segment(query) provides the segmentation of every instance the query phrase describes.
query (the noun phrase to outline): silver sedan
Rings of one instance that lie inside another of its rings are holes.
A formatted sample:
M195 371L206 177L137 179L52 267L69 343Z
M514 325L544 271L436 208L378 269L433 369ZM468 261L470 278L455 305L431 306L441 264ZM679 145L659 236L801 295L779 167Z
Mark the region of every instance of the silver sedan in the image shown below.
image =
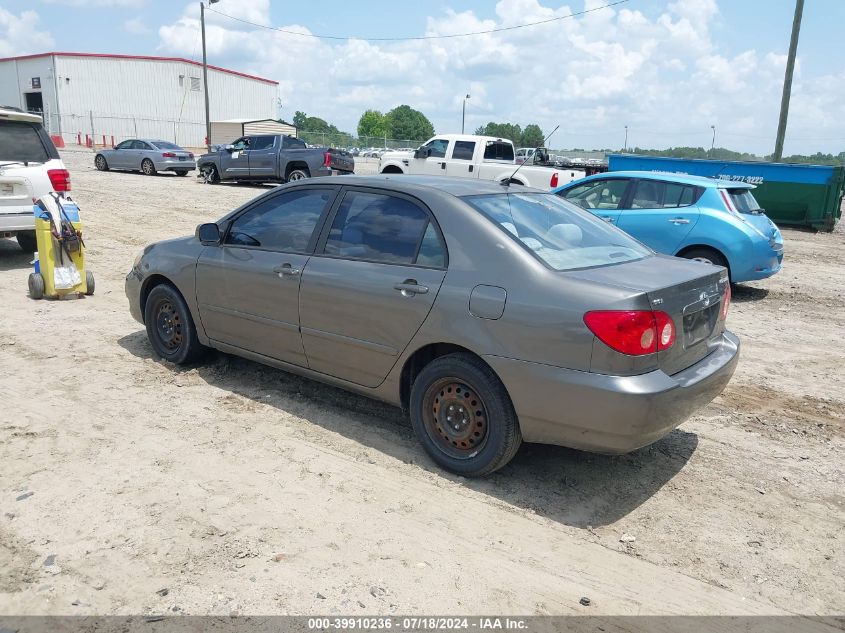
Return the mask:
M107 171L111 169L139 171L146 175L154 175L161 171L171 171L181 177L196 169L194 154L173 143L167 141L146 139L128 139L118 144L112 150L104 149L95 154L95 167L101 171Z

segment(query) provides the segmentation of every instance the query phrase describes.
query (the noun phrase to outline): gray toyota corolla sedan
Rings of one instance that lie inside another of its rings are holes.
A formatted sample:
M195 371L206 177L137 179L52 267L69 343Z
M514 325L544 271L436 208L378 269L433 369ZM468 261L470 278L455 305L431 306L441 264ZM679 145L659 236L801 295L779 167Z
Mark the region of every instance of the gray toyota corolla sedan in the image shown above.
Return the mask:
M213 223L198 226L195 236L151 244L139 254L125 282L132 315L145 326L154 353L174 363L195 363L209 346L395 404L409 412L415 432L429 455L443 468L468 476L483 476L507 464L523 441L558 444L601 453L624 453L658 440L723 390L738 361L739 340L724 327L731 292L725 268L657 254L617 229L555 195L523 187L460 179L404 176L346 176L308 180L275 188Z

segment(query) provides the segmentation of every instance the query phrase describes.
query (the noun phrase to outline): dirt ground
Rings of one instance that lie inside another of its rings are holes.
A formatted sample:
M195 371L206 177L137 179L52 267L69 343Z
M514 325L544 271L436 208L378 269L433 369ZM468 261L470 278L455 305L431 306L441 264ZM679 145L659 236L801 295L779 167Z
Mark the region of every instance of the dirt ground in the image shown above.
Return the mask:
M603 457L557 447L525 445L510 466L482 481L467 480L441 472L427 459L399 410L238 358L217 354L200 366L183 370L154 359L142 328L130 316L122 282L138 251L148 242L187 234L261 192L261 188L238 185L205 186L190 178L95 172L90 152L64 152L85 224L89 266L97 277L96 295L86 299L36 302L26 297L30 258L11 240L0 240L0 382L0 614L292 614L335 613L524 614L763 613L842 614L845 610L845 387L845 225L832 234L785 230L786 256L784 270L771 280L746 285L735 295L728 323L744 344L739 369L725 392L665 439L624 457Z

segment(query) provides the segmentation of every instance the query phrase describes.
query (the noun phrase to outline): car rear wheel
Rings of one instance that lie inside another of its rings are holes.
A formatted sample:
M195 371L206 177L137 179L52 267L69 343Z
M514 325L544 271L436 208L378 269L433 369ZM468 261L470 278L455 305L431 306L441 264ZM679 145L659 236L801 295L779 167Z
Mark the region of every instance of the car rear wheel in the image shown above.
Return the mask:
M413 383L410 400L410 416L415 433L430 457L441 467L460 475L473 477L487 475L507 464L517 452L522 440L517 417L505 388L493 371L479 359L469 354L458 353L440 357L424 367Z
M103 155L98 154L95 158L95 166L97 170L102 171L108 171L109 169L106 159Z
M152 176L156 174L156 169L153 163L150 159L143 159L141 166L141 170L144 175Z
M33 253L37 250L37 240L35 231L25 231L16 233L16 239L20 247L24 252Z
M220 180L219 174L215 165L206 165L199 169L204 182L207 184L217 184Z
M178 364L186 364L198 361L207 349L198 342L196 328L188 308L181 294L174 288L166 284L160 284L152 289L147 298L144 308L144 319L149 340L156 355L168 361Z
M300 180L309 178L309 175L307 171L302 169L293 169L289 174L287 180L288 182L292 182Z
M706 248L694 248L683 253L681 256L685 258L727 268L728 264L723 255L714 249Z
M179 170L175 172L176 175L182 177L187 176L188 172L189 171L183 170Z

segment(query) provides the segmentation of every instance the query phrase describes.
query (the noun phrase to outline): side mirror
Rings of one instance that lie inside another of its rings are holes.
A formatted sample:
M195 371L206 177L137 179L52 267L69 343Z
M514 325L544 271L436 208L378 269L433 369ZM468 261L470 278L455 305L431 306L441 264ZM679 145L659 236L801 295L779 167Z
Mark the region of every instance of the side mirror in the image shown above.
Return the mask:
M419 147L414 153L414 158L428 158L430 155L430 148L424 147Z
M235 146L232 144L228 144L224 146L224 149L228 152L232 152L235 150Z
M220 243L221 236L219 226L215 223L205 223L198 226L196 230L196 238L204 245L216 245Z

